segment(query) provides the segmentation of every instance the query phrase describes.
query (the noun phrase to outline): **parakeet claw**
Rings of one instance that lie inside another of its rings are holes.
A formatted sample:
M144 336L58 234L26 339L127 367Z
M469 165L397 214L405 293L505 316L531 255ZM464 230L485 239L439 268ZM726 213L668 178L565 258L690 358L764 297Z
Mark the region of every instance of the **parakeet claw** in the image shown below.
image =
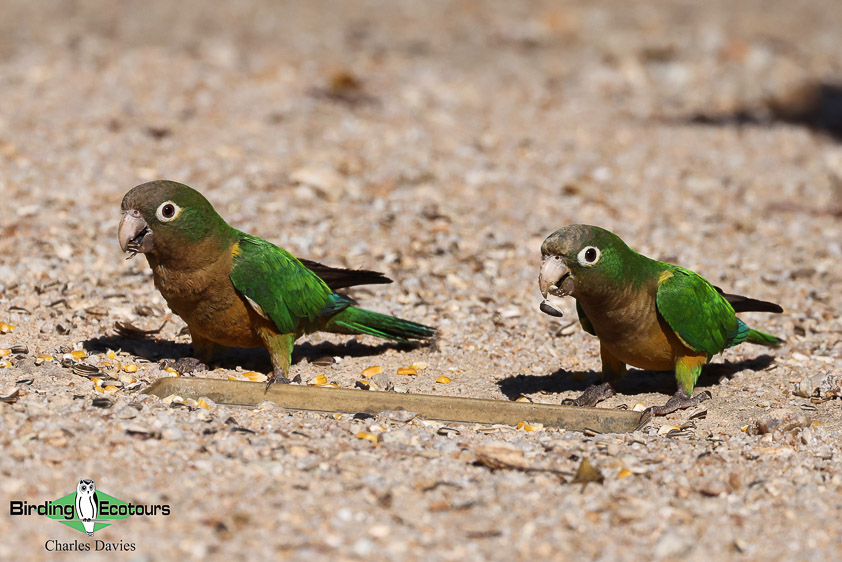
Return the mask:
M567 399L562 401L562 404L567 405L593 407L600 402L615 395L615 391L609 382L606 382L598 385L593 385L588 388L576 399Z
M177 360L167 359L159 361L159 368L163 369L172 368L182 375L189 372L200 372L208 369L207 365L198 359L191 357L185 357Z
M284 384L290 384L290 380L282 369L276 369L273 373L269 378L264 392L268 391L268 390L273 383Z
M680 409L686 409L697 405L702 402L712 398L711 392L707 391L701 392L693 397L689 397L683 390L679 389L663 406L653 406L644 411L649 412L655 416L659 416L666 415Z

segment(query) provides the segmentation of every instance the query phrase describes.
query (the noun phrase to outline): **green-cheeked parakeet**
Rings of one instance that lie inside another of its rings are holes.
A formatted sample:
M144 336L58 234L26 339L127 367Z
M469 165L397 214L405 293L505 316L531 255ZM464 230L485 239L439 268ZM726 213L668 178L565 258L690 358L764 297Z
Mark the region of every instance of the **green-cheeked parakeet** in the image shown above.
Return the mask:
M575 299L580 322L585 331L600 338L603 383L592 387L573 403L580 405L592 405L613 394L612 384L625 374L627 365L650 370L674 370L679 390L665 405L649 409L655 414L664 414L694 405L709 397L709 393L701 393L693 398L692 393L703 366L715 355L730 347L746 342L775 347L784 343L780 338L750 328L735 315L735 311L756 311L783 312L777 304L726 294L692 271L648 258L629 248L618 236L602 228L586 225L571 225L557 230L543 241L539 285L543 298L571 296ZM545 312L560 315L550 301L545 301L540 308Z
M124 196L118 238L122 251L144 253L153 273L154 282L172 310L186 322L192 336L195 358L185 358L175 367L180 370L199 370L223 347L264 347L269 351L274 371L268 382L287 382L294 340L305 334L318 331L346 334L364 334L401 342L431 339L436 333L431 327L360 308L354 300L335 291L340 288L364 284L392 282L381 274L369 271L334 268L297 258L285 250L258 237L247 234L228 225L203 195L188 186L171 181L153 181L135 187Z

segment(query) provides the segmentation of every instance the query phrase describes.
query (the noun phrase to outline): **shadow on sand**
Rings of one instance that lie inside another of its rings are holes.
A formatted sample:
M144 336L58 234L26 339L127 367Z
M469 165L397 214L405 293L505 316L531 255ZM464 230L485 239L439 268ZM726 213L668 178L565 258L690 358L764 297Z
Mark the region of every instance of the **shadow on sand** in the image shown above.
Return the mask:
M600 373L595 371L585 372L571 372L562 369L548 375L516 375L497 381L500 391L512 401L521 395L540 392L557 393L568 391L582 391L600 380ZM628 374L616 386L617 392L626 395L632 395L656 392L672 395L676 389L674 373L666 371L644 371L630 368ZM722 377L731 378L737 373L744 370L761 371L773 363L774 359L771 355L762 355L754 358L735 362L728 361L708 364L704 368L696 386L701 387L715 385Z
M157 362L163 359L178 359L192 355L192 344L178 343L164 339L112 336L101 336L84 341L83 348L90 352L102 352L108 350L121 350L150 361ZM339 356L344 357L363 357L379 355L390 349L408 351L424 344L403 344L392 342L384 342L377 345L369 345L353 340L340 343L322 342L316 344L305 342L296 345L293 354L293 364L306 359L309 363L319 358ZM214 366L230 369L240 366L245 369L263 372L271 372L272 368L268 353L262 348L249 349L229 348L214 357Z

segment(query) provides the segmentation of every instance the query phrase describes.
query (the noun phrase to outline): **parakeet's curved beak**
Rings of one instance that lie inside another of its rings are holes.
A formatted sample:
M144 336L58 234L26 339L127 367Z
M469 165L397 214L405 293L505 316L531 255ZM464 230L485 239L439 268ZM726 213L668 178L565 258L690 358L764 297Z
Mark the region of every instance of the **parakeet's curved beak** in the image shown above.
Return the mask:
M564 261L560 256L551 255L544 258L540 269L539 278L539 286L542 296L546 299L548 294L559 297L570 295L574 289L574 281L570 272Z
M154 238L152 232L149 228L147 223L139 212L135 210L128 210L124 212L118 228L118 240L122 251L127 252L131 252L132 256L138 253L146 253L152 250L154 246Z

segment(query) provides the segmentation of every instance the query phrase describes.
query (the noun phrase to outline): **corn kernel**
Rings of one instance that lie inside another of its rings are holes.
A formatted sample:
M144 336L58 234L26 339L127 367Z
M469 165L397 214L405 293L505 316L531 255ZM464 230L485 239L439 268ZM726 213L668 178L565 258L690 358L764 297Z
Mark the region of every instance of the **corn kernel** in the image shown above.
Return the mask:
M418 371L427 369L427 363L422 361L417 361L419 362L413 362L410 366L410 368L414 368Z
M127 373L135 373L139 370L137 365L130 364L128 365L123 366L123 370Z
M210 405L203 399L200 398L197 402L197 407L206 409L210 410Z
M369 378L382 372L382 366L370 366L362 371L362 377Z
M82 350L76 350L71 352L71 356L75 359L81 359L87 356L87 355L86 351Z
M343 415L339 413L335 413L332 417L336 420L339 421L343 419Z
M117 386L111 385L106 385L103 389L105 393L110 393L117 392L118 390Z
M405 368L398 368L397 370L397 374L400 375L417 376L418 373L416 369L412 367L407 367Z
M618 474L616 478L621 479L627 477L633 474L631 471L625 468L622 468Z
M318 386L324 385L327 384L328 380L326 376L324 375L318 375L313 379L312 384Z
M525 396L522 395L517 397L515 401L518 402L530 402L530 400Z
M180 373L172 367L168 367L163 370L175 376L180 376ZM229 380L234 380L236 379L231 379L229 375Z
M0 368L8 368L12 366L12 364L7 360L0 360Z
M228 375L228 377L227 377L229 381L240 381L242 380L239 376L235 375Z
M265 374L252 371L248 371L250 372L245 372L241 375L248 380L254 382L267 382L267 377Z
M5 322L0 321L0 333L6 334L11 332L15 330L16 326L11 325Z
M442 384L449 384L452 380L448 377L443 375L438 377L437 376L436 382Z
M3 357L11 355L12 353L11 349L0 349L0 357Z
M356 434L356 438L361 439L367 440L373 443L379 443L379 437L371 433L367 432L360 432Z
M45 361L53 361L54 359L51 355L45 354L39 354L35 356L37 357L35 358L41 359Z
M112 350L108 350L110 351L107 351L106 355L108 359L113 360L116 358L116 353Z
M636 412L641 412L647 409L647 407L641 403L636 403L632 409L632 410Z

